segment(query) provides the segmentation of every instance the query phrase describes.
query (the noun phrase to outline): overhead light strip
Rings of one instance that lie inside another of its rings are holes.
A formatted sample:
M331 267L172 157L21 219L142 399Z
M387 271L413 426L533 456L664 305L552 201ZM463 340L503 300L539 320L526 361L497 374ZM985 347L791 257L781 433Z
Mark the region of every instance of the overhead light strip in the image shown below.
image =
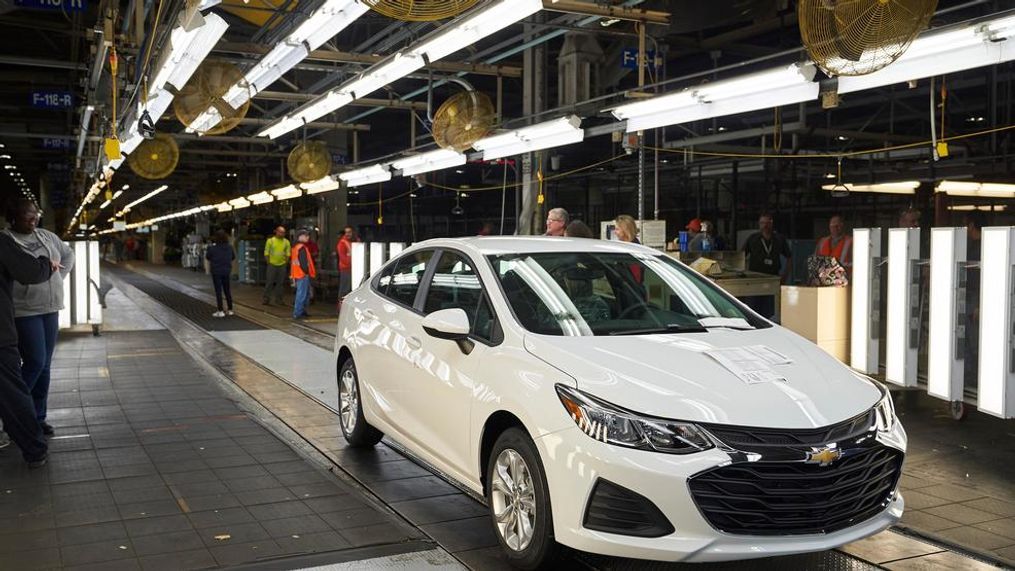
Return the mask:
M445 25L407 49L391 55L355 77L273 123L258 134L273 139L324 116L356 100L364 97L422 68L428 62L435 62L539 11L542 7L542 0L496 0L482 5L463 16Z
M487 137L476 142L473 147L483 153L483 159L488 161L503 157L577 143L584 140L584 130L580 128L581 118L575 115L571 115L554 120L523 128Z

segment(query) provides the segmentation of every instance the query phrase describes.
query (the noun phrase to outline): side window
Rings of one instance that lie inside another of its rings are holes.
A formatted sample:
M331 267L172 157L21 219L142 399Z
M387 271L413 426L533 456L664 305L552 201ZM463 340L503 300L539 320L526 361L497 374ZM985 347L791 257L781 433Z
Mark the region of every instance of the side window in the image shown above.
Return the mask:
M464 310L469 319L472 335L489 341L493 338L495 326L495 318L489 303L484 293L477 273L468 261L461 256L452 252L443 252L439 260L425 299L424 313L428 314L442 309L457 308Z
M386 269L380 276L377 283L377 288L380 293L393 300L407 306L412 307L427 265L433 255L433 251L421 251L404 256Z

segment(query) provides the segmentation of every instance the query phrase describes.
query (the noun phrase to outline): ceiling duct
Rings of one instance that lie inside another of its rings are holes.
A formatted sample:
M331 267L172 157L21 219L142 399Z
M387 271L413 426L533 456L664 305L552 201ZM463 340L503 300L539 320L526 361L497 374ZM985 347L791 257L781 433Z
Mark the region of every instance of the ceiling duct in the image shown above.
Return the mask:
M666 10L680 17L672 17L669 32L677 34L692 32L749 21L757 21L775 16L784 1L780 0L671 0L664 3Z
M599 95L601 88L600 73L605 54L592 34L570 32L565 35L564 40L558 59L558 106L571 106Z

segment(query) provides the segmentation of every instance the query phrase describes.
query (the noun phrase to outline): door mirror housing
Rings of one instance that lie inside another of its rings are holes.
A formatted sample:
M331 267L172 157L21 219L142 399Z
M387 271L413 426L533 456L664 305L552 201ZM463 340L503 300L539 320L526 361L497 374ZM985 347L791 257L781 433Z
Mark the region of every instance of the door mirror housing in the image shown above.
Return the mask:
M454 341L462 340L467 338L471 329L467 314L460 307L434 311L425 317L422 324L424 331L432 337Z

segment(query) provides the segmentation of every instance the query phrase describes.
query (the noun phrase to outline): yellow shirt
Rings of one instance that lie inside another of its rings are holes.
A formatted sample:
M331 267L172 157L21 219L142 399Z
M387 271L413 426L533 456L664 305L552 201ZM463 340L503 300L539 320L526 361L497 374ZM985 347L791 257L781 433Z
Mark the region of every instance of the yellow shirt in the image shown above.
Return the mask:
M264 253L268 258L269 263L274 266L283 266L289 263L291 245L288 239L272 236L266 240Z

